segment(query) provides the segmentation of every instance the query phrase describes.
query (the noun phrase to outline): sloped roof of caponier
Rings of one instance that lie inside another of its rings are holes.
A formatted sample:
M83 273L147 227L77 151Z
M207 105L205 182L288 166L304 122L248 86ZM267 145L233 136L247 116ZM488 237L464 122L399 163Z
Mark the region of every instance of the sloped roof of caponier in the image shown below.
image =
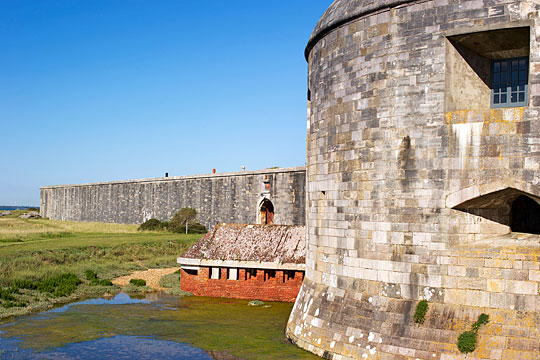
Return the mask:
M321 17L312 33L306 48L305 55L307 60L309 53L315 44L324 36L334 29L359 17L388 8L415 1L416 0L335 0Z

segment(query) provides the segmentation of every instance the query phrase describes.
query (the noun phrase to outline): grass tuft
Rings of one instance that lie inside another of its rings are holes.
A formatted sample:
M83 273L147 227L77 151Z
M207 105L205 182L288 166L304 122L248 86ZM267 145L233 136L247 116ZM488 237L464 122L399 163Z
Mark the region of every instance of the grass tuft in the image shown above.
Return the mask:
M424 322L425 318L428 308L428 303L426 300L422 300L417 304L413 318L414 318L415 323L421 324Z

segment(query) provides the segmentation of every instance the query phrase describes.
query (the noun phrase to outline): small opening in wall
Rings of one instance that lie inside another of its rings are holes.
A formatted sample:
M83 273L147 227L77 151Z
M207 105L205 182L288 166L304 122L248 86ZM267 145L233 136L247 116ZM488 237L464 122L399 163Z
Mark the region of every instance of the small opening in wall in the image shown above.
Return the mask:
M509 231L536 234L540 235L540 198L533 194L509 187L505 189L488 193L465 201L453 207L454 209L466 212L506 226Z
M257 269L246 269L245 274L245 280L252 279L250 278L255 278L257 275Z
M292 280L295 278L295 274L296 272L292 270L288 270L284 271L284 282Z
M276 270L265 270L264 277L264 281L270 280L271 279L275 279L276 275Z
M198 274L198 270L190 269L183 269L185 273L186 272L188 275L197 276Z
M511 211L511 228L513 232L519 232L535 234L540 234L540 205L535 201L527 196L521 195L512 202Z

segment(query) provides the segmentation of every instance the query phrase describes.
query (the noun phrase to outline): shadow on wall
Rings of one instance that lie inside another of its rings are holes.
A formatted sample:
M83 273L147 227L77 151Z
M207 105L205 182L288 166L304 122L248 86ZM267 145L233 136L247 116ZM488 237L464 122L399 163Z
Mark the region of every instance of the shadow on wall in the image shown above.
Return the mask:
M453 207L454 209L470 213L487 219L509 227L512 232L519 232L535 234L540 234L540 198L533 195L514 188L507 188L502 190L493 192L471 199Z

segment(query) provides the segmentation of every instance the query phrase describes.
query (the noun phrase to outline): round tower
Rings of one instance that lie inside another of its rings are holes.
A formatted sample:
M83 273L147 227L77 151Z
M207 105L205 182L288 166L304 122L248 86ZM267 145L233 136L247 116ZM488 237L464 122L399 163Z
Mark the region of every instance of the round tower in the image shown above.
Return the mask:
M288 322L287 335L296 344L328 359L454 359L463 356L457 345L460 334L475 328L477 339L473 357L492 359L536 359L540 350L540 236L540 67L538 1L468 0L458 1L336 0L319 20L305 50L309 66L309 90L307 174L307 238L306 277ZM419 301L427 300L428 308L423 319L417 315ZM489 315L489 323L479 327L472 327L482 313Z

